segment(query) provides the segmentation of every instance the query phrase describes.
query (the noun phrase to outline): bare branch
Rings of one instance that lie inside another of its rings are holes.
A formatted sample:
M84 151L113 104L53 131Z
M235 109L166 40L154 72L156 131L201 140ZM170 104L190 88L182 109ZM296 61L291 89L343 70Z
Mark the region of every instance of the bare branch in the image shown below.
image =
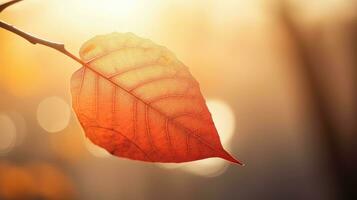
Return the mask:
M34 44L40 44L49 47L58 51L73 59L74 60L84 66L86 65L82 60L66 50L64 44L52 42L47 40L41 39L23 31L7 23L0 20L0 27L9 31L25 39L31 43ZM21 0L14 0L0 5L0 12L6 8L18 2L23 1Z
M5 29L25 39L31 43L34 44L40 44L49 47L58 51L66 55L76 61L82 65L87 65L82 60L66 50L64 44L58 43L53 42L38 38L14 27L14 26L7 24L7 23L0 20L0 27Z
M13 0L8 2L7 2L0 5L0 12L1 12L8 7L18 2L23 1L21 0Z

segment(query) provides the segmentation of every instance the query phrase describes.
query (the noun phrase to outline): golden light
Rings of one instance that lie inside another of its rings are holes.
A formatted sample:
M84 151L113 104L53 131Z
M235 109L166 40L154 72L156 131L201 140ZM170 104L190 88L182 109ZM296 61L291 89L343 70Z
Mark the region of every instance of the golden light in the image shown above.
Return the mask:
M102 12L106 15L110 15L126 19L134 14L135 9L139 6L141 2L138 0L106 0L102 1L94 0L86 0L84 1L76 1L78 5L83 7L87 9L87 12L91 12L91 11L95 12L99 10L100 11L104 11Z
M49 132L58 132L62 130L67 127L70 119L70 108L68 104L62 99L58 97L49 97L42 100L42 101L39 105L37 111L37 118L38 122L42 128Z
M212 21L216 27L221 27L227 30L227 24L231 24L249 22L260 20L262 19L263 12L264 6L267 2L262 1L232 0L226 0L224 1L211 1L211 10L210 14L212 18Z
M122 31L129 31L139 24L145 24L141 22L144 14L147 13L149 1L129 0L79 0L74 1L69 1L65 4L60 1L54 1L48 4L49 11L47 11L53 21L54 19L67 24L67 26L73 27L74 30L79 29L81 31L85 30L91 33L96 32L96 34L105 32ZM66 12L66 16L62 14Z
M221 139L222 144L225 148L225 149L229 150L230 142L234 133L235 125L235 118L234 113L231 107L225 102L221 100L211 99L207 99L207 105L211 113L214 122ZM222 159L218 158L211 158L207 159L191 162L182 164L160 164L157 166L167 169L179 169L189 173L201 176L208 177L213 177L218 176L225 172L229 164L228 162Z
M6 153L10 151L14 146L16 141L16 128L14 123L9 116L5 115L6 114L1 114L0 117L0 153Z
M6 91L17 97L23 97L32 96L38 93L42 89L41 84L43 84L41 77L41 73L39 65L35 58L34 52L28 51L28 47L21 42L11 39L16 37L6 32L4 32L0 35L1 39L1 43L0 52L2 52L2 56L0 60L0 83Z

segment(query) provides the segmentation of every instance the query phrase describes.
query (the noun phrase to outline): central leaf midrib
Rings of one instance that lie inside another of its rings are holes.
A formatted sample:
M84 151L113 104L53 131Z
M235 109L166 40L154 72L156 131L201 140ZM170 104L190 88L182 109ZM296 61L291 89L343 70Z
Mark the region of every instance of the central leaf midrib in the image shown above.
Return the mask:
M184 131L184 133L188 134L195 137L196 139L210 148L214 151L219 152L213 145L209 143L199 136L195 134L190 130L184 126L180 123L178 123L170 118L170 116L167 116L165 113L158 109L154 107L150 104L146 102L138 96L133 93L132 93L126 89L122 86L112 80L107 78L105 75L94 69L88 65L99 58L104 57L102 56L92 59L89 63L85 63L83 66L90 70L99 76L113 84L113 85L118 87L123 90L127 93L135 98L142 103L158 113L163 116L170 122L174 124ZM106 56L107 56L117 51L117 50L109 52L105 54L103 55ZM124 48L122 48L118 50L121 50ZM188 133L186 132L188 129Z

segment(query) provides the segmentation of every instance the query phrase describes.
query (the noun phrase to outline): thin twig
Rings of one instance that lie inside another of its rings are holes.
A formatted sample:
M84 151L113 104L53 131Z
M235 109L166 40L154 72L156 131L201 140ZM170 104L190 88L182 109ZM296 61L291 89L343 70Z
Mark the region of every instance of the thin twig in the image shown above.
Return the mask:
M62 53L71 58L82 65L86 65L82 60L73 54L66 50L64 44L52 42L47 40L41 39L23 31L5 22L0 20L0 27L13 33L25 39L31 43L35 45L36 44L40 44L49 47L58 51ZM11 5L20 1L22 0L15 0L0 5L0 12Z
M21 0L15 0L11 1L4 3L0 5L0 12L1 12L5 9L13 4L14 4L18 2L23 1Z

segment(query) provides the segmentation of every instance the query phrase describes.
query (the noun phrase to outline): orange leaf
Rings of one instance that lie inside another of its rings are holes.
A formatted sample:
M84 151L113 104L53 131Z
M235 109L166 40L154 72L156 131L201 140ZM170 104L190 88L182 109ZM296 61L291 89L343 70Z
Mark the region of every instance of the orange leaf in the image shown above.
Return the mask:
M131 159L153 162L184 162L213 157L220 157L235 163L241 163L223 149L218 134L197 83L188 70L169 50L150 41L138 37L130 33L123 34L117 33L107 35L97 36L85 43L80 50L81 59L88 64L74 73L71 82L71 88L73 99L73 107L82 126L88 138L95 144L105 149L114 155Z

